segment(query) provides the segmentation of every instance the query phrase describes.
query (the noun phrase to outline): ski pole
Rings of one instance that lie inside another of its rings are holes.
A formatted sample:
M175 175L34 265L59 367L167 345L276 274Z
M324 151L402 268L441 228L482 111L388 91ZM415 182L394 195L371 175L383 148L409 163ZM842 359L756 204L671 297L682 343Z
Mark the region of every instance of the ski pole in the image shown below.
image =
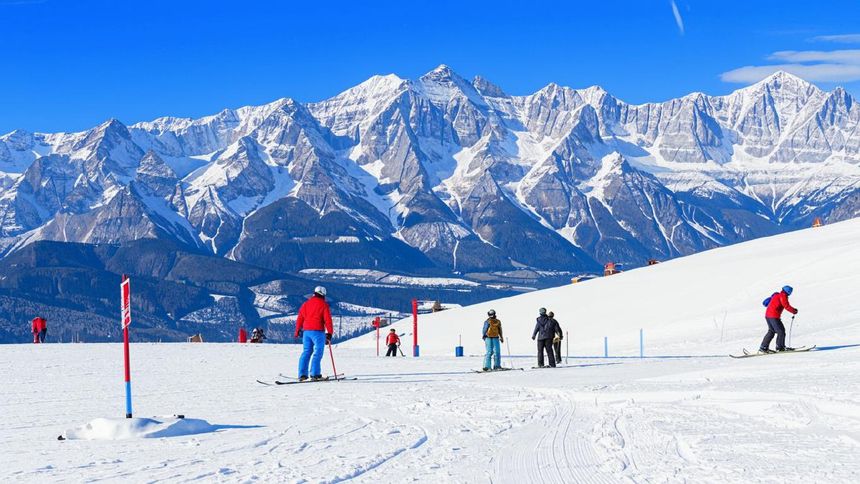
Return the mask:
M791 339L792 335L793 325L795 319L795 315L792 315L789 332L788 343L789 346L791 346Z
M509 340L506 340L505 342L506 344L507 350L509 357L509 361L512 369L513 367L513 362L510 350Z
M333 355L332 345L330 341L328 344L332 365L335 380L339 380L337 370L336 372L335 361Z

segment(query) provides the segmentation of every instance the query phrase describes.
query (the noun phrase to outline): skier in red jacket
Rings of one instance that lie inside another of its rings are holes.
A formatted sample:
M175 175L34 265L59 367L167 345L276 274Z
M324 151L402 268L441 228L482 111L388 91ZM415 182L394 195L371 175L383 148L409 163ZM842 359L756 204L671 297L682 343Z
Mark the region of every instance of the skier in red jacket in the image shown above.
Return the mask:
M392 328L386 339L386 343L388 347L386 357L397 357L397 349L400 343L400 338L396 333L396 329Z
M321 370L321 362L324 352L325 344L330 344L333 332L333 325L329 306L325 300L326 290L323 286L317 286L312 297L301 306L296 324L295 337L302 338L303 346L303 351L299 360L298 376L300 381L305 381L310 377L315 380L322 379Z
M784 286L781 291L772 295L769 299L765 316L768 326L768 330L761 344L759 351L761 353L774 353L774 351L769 349L770 344L775 334L777 335L776 347L776 351L793 351L795 348L785 347L785 327L781 320L781 316L784 310L788 310L791 314L797 314L798 310L789 303L788 297L792 294L793 290L792 286Z
M47 331L47 320L42 317L37 317L39 328L39 333L38 338L40 343L45 343L46 339Z
M31 325L31 329L33 336L33 344L40 344L41 321L40 323L41 317L37 317L32 320Z

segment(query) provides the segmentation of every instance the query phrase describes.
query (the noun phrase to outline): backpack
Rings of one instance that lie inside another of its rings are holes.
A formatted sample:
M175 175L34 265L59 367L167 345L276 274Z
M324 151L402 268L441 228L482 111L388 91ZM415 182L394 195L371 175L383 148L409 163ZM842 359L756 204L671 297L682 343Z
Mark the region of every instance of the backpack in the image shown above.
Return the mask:
M491 318L487 320L488 324L488 328L486 334L487 337L493 338L497 338L500 336L501 328L501 323L499 319Z
M763 302L763 306L768 307L773 297L777 295L779 293L775 293L770 296L766 298Z

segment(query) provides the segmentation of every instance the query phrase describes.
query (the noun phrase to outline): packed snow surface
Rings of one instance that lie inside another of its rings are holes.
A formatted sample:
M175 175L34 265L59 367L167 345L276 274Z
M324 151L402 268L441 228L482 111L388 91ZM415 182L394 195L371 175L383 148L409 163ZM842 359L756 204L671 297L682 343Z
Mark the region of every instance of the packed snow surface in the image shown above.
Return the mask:
M505 325L504 364L525 370L480 375L480 327L487 304L420 316L421 358L376 358L375 339L369 337L332 348L338 370L358 380L267 387L254 381L295 374L299 349L296 345L184 344L132 344L131 356L135 417L170 422L157 415L181 414L208 422L202 433L116 440L56 440L64 432L105 418L117 426L125 413L121 344L57 344L0 346L0 366L0 482L97 481L354 482L687 482L860 482L860 322L856 292L860 284L860 220L712 251L624 274L493 302ZM761 299L787 282L796 288L792 300L801 311L793 326L793 345L818 344L818 351L735 360L726 354L756 348L765 329ZM569 333L570 356L559 368L535 370L530 332L537 304L556 310ZM453 358L457 330L462 332L467 357ZM645 328L645 358L638 358L638 328ZM398 323L408 355L411 325ZM603 336L610 336L610 358L593 357L603 351ZM332 372L327 354L322 369Z

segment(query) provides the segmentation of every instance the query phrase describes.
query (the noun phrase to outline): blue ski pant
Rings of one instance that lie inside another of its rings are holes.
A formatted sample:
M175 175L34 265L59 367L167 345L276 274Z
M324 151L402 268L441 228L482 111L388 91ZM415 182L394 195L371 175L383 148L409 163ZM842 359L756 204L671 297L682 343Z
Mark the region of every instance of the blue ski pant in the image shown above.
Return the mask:
M307 376L321 376L321 363L325 350L326 339L324 331L318 330L305 330L303 333L303 350L299 360L298 377Z
M783 350L785 347L785 339L786 337L784 324L782 322L780 318L766 318L768 326L768 330L760 346L760 349L769 349L770 344L775 334L777 338L776 343L776 350Z
M484 339L486 351L484 361L484 368L497 368L501 367L501 352L500 339L498 338L488 337ZM493 366L491 366L491 358L492 360Z

